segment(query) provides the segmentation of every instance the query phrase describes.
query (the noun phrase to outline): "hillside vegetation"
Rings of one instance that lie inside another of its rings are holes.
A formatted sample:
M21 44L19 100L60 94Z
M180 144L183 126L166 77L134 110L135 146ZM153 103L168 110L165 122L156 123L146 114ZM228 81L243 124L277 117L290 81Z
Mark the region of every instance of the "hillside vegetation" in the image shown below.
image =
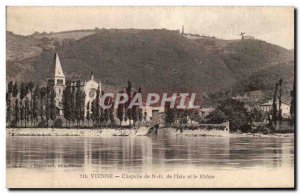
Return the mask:
M268 82L261 89L269 89L280 77L286 80L287 87L291 89L293 80L289 79L294 76L293 51L259 40L236 40L202 39L191 40L184 37L176 31L164 30L112 30L98 29L87 31L76 31L59 33L45 34L37 34L29 36L18 36L7 32L7 80L44 81L48 75L55 49L59 54L63 68L68 79L79 79L84 80L88 79L91 71L93 71L96 79L101 80L103 84L116 88L125 86L127 80L131 80L135 87L141 86L145 91L191 91L199 93L217 91L227 89L234 89L244 81L259 78L263 83ZM244 84L241 88L248 89Z

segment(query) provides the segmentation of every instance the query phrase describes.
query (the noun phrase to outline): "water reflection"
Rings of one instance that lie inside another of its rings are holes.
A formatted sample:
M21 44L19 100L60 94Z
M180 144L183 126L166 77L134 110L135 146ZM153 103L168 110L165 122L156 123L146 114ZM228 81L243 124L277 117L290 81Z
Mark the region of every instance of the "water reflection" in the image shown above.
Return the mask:
M261 138L246 137L232 138L202 137L179 137L160 136L156 137L110 137L104 138L94 137L7 137L7 167L15 167L32 168L34 164L47 165L65 165L73 168L61 168L64 170L96 170L98 171L106 169L123 170L137 172L161 168L165 170L171 170L182 167L223 169L264 167L269 168L294 167L294 146L292 138L273 138L269 137ZM44 167L43 169L49 170L51 168Z

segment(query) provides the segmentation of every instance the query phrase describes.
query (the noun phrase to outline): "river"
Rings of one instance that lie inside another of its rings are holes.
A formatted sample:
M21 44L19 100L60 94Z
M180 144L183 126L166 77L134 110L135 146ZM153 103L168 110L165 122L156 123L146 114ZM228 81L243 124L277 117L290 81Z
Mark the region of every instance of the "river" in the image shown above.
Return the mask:
M79 172L88 171L101 172L108 171L138 173L152 171L162 171L167 172L187 168L197 170L204 169L228 171L248 169L249 170L262 169L266 170L287 169L293 171L294 167L294 138L266 137L195 137L167 136L161 135L153 137L45 137L16 137L9 136L6 138L7 144L7 170L17 170L26 169L26 172L34 171L55 173L59 166L59 172Z

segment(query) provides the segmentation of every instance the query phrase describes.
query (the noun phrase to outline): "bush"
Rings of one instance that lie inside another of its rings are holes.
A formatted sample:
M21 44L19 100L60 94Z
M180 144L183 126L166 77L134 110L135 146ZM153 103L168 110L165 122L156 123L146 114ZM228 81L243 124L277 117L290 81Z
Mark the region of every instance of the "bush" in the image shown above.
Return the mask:
M250 118L250 114L244 103L240 101L232 99L227 99L220 104L217 109L209 114L207 118L209 123L221 123L225 121L229 121L230 129L230 131L235 132L239 130L241 131L243 126L244 126L248 125L251 120ZM248 128L244 130L249 130L249 126Z
M246 125L242 125L240 128L240 129L242 133L246 133L250 132L252 128L251 127L249 124L244 124Z
M281 134L290 133L294 133L294 130L292 129L278 129L274 132L279 133L283 133Z
M261 126L257 126L257 127L250 130L251 133L257 133L268 134L270 131L270 129L266 126L259 125Z
M209 123L218 123L216 124L222 123L226 121L226 117L225 113L220 110L221 109L216 109L216 110L210 113L206 118L207 119Z
M47 127L47 122L45 121L40 121L37 126L38 128L42 128Z
M58 128L62 127L63 123L62 119L61 118L57 118L54 122L53 127Z
M10 127L15 128L13 127L17 127L17 122L14 120L12 120L9 126Z

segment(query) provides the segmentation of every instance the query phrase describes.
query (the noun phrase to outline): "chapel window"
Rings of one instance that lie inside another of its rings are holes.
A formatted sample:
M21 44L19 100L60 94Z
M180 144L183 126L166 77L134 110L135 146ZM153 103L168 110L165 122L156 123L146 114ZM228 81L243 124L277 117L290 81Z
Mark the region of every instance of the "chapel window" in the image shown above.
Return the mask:
M57 79L57 84L59 85L63 85L63 79Z

